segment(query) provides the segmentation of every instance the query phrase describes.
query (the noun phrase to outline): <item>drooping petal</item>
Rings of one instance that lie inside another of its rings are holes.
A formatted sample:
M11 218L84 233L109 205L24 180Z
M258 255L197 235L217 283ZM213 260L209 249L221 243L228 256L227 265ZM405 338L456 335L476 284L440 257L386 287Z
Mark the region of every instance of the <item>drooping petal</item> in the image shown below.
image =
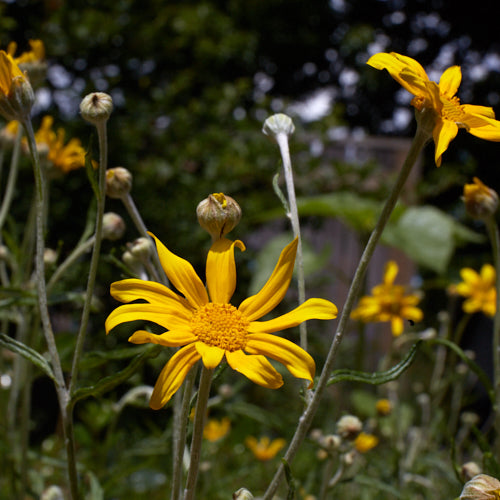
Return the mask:
M462 77L461 68L458 66L453 66L446 69L441 76L439 83L439 88L442 94L449 98L455 97L461 82Z
M441 165L441 158L443 154L447 149L450 143L456 136L458 132L458 126L454 122L447 120L438 120L436 125L433 131L433 137L435 144L435 162L438 167Z
M174 254L164 246L162 242L151 233L149 233L154 239L161 264L169 280L186 298L192 307L200 307L208 303L208 297L207 292L203 283L194 270L193 266L189 262Z
M212 244L207 257L206 268L206 274L207 286L211 301L215 303L229 303L236 286L236 271L234 255L234 247L236 246L242 251L246 250L243 244L240 240L232 241L225 238L221 238Z
M406 90L415 95L419 95L414 91L416 90L412 83L407 80L402 79L400 75L403 70L414 73L416 80L428 80L428 76L422 66L415 60L409 57L392 52L390 53L379 53L372 56L367 62L367 64L379 70L386 69L395 80L399 82Z
M189 326L189 319L181 313L184 311L173 308L169 309L162 305L143 303L133 303L124 305L118 307L110 313L105 322L106 333L109 333L113 328L122 323L139 320L144 321L150 321L159 325L168 330L177 329L187 330Z
M276 307L281 301L285 295L290 283L292 277L298 242L296 237L292 242L285 247L281 253L279 260L271 276L261 290L256 294L244 300L240 305L238 309L244 314L249 321L253 321L262 317Z
M251 322L248 328L248 333L270 333L287 329L296 326L305 321L311 319L329 320L333 319L337 316L338 310L336 306L331 302L323 299L313 298L308 300L293 310L283 315L268 321L255 321Z
M193 309L185 298L174 292L164 285L156 282L137 279L125 279L111 284L110 291L111 296L117 300L127 303L135 300L142 299L152 304L157 303L165 304L168 307L175 307L179 309L179 314L188 315L192 313Z
M400 336L403 333L404 329L404 324L403 320L404 319L399 316L393 316L391 320L391 330L394 337Z
M224 356L225 351L219 347L215 346L210 346L200 341L195 343L197 350L201 357L204 365L208 369L213 369L219 365L222 360Z
M179 330L171 330L162 334L157 335L147 331L141 330L137 330L128 340L130 343L140 344L151 343L171 347L183 346L196 341L198 339L191 332Z
M226 358L228 363L234 370L239 372L248 378L253 382L264 387L274 389L281 387L283 384L283 380L281 376L264 356L256 355L246 355L241 349L233 352L226 352Z
M177 352L172 356L167 364L162 370L156 383L150 401L150 407L155 410L160 409L169 401L182 384L188 372L200 358L200 356L194 344L190 344Z
M251 354L260 354L271 358L283 364L290 372L294 377L308 380L311 382L310 387L311 389L315 371L315 363L312 357L304 350L295 344L287 340L277 336L264 333L257 334L249 334L245 351Z

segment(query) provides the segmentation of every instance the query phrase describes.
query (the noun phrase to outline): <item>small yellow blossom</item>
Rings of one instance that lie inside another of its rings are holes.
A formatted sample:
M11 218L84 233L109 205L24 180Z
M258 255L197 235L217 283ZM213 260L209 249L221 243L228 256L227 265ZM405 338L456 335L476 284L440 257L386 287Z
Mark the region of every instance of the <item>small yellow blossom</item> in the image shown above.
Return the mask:
M464 268L459 271L463 281L451 288L456 292L467 299L462 304L463 311L470 314L481 311L492 318L495 314L496 308L496 273L494 267L489 264L484 264L479 273L470 268Z
M206 269L207 289L190 264L169 250L152 234L155 241L161 264L170 282L182 295L159 283L137 279L128 279L113 283L110 288L112 296L125 304L115 309L108 317L105 324L107 334L119 324L137 320L150 321L165 328L164 333L158 335L139 329L128 340L137 344L152 343L170 347L184 346L173 355L160 374L151 397L150 405L154 410L163 407L180 387L190 369L201 359L206 369L213 369L225 359L230 367L246 376L253 382L264 387L275 389L282 386L283 378L266 358L269 357L283 364L294 377L309 380L312 386L315 370L314 360L307 352L295 344L272 333L296 326L309 319L334 319L338 308L331 302L321 299L310 299L288 313L268 321L257 321L275 308L283 299L291 282L298 242L297 238L285 247L269 280L257 294L246 299L236 308L230 302L236 287L236 272L234 248L245 249L242 241L223 238L214 241L207 256Z
M250 449L256 458L261 461L267 461L273 459L281 449L285 446L286 442L284 439L280 438L274 439L272 442L268 436L261 437L258 441L254 436L248 436L245 441L246 446Z
M228 434L231 425L229 417L223 417L220 421L215 419L209 419L206 424L203 431L203 437L207 440L211 442L215 442L221 439Z
M498 195L495 191L484 184L475 176L472 184L465 184L464 187L463 198L467 212L473 217L481 219L491 217L497 211L498 205Z
M390 414L392 410L392 406L391 402L387 399L379 399L376 403L376 410L379 415L385 416Z
M378 445L379 440L376 436L366 433L362 432L355 438L354 445L357 451L361 453L365 453L369 451Z
M385 267L383 283L376 286L372 289L372 295L362 297L356 309L352 311L350 318L360 320L366 323L371 322L391 322L392 335L397 336L401 335L404 329L404 320L418 322L422 320L423 316L423 312L417 306L420 300L419 296L415 294L407 294L404 286L393 284L399 270L398 265L393 261L389 261Z
M65 129L59 128L56 133L52 128L53 120L52 116L45 116L39 129L34 136L38 147L42 153L46 153L47 160L53 164L56 168L65 173L85 166L85 151L79 139L74 138L70 139L68 143L64 144L65 138Z
M367 64L379 70L386 69L399 84L413 95L412 105L419 111L428 108L435 111L435 124L432 132L435 145L435 163L439 168L443 154L447 149L449 144L457 135L459 128L463 128L471 134L483 139L491 141L500 141L500 122L495 119L494 110L490 107L462 104L456 95L462 78L460 66L453 66L445 70L440 79L439 84L430 80L422 66L412 58L392 52L390 53L377 53L368 59Z

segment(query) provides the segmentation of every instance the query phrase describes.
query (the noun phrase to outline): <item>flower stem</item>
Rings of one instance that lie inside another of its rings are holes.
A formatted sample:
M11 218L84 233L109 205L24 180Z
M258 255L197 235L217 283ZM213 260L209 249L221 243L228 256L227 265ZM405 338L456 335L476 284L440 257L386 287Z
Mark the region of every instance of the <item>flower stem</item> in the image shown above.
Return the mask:
M192 440L190 454L190 463L184 495L184 500L193 500L195 497L195 490L198 474L204 425L208 399L212 380L213 369L207 369L203 364L201 374L196 407Z
M35 181L36 247L35 255L36 281L39 310L44 335L47 345L51 362L55 377L55 387L61 411L61 416L63 423L63 430L66 453L68 477L71 499L75 500L79 499L78 482L74 449L74 439L71 423L67 421L69 416L66 410L69 399L69 394L66 385L51 323L48 307L45 277L44 252L45 243L44 238L44 225L45 201L43 197L45 190L45 180L43 170L40 166L37 148L31 121L28 117L23 123L27 138L33 165Z
M493 216L485 220L492 247L493 258L496 275L496 306L493 329L493 367L495 404L493 409L494 413L495 445L495 456L500 457L500 291L500 238L497 224Z
M93 250L90 265L86 292L79 330L74 352L71 372L69 382L69 391L72 395L76 383L80 358L83 350L83 346L87 330L98 265L102 238L103 219L105 203L105 189L107 161L107 152L108 148L107 144L106 121L96 122L99 144L99 172L97 202L97 207L94 242Z
M429 134L421 127L417 125L417 130L409 151L395 184L385 204L375 227L372 232L362 255L351 284L342 313L339 320L339 324L326 359L313 396L301 417L295 433L285 454L284 459L287 463L291 463L304 439L314 416L319 406L320 400L327 386L339 346L344 336L349 317L362 284L367 267L387 222L395 206L402 189L421 151L430 138ZM262 500L271 500L278 487L284 472L284 466L280 465Z
M276 133L276 141L279 147L282 158L288 197L289 213L287 214L290 219L294 236L298 238L297 255L297 269L298 291L298 297L299 305L305 301L305 281L302 244L300 225L294 184L293 173L289 149L288 136L285 132ZM305 321L299 325L300 337L300 344L303 349L307 351L307 327Z

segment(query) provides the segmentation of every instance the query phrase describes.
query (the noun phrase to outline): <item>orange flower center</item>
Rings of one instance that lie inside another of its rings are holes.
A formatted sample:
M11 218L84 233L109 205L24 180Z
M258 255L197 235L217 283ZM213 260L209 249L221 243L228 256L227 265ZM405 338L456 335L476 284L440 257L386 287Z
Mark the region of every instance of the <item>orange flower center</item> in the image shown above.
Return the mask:
M230 304L223 304L209 303L195 311L191 320L191 332L201 341L210 346L215 346L230 352L233 352L244 348L246 343L246 339L249 322L240 311Z

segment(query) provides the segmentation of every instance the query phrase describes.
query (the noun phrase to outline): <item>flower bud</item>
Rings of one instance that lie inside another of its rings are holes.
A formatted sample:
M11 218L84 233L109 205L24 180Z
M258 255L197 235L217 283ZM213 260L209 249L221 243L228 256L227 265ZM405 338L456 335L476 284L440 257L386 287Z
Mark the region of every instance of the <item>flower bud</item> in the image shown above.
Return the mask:
M136 239L132 242L127 244L127 248L134 258L143 263L147 263L151 256L154 248L151 239L142 237Z
M40 497L40 500L64 500L64 495L62 490L59 486L53 485L52 485L43 491Z
M80 111L83 118L90 123L97 125L108 120L113 109L112 97L107 94L100 92L94 92L84 97L80 104Z
M116 199L121 199L128 195L132 186L132 174L126 169L122 167L117 167L106 170L106 195L111 198Z
M45 266L47 267L54 266L57 261L58 256L57 252L53 249L49 248L45 248L44 251L43 258Z
M102 235L103 239L107 239L113 241L117 240L123 237L126 228L125 223L121 216L113 212L108 212L103 215L103 230Z
M463 198L467 212L472 218L483 219L488 218L494 215L498 207L498 196L495 191L484 184L475 176L473 179L473 184L465 184Z
M479 474L466 483L458 500L495 500L499 498L500 494L500 481L493 477L483 474Z
M477 475L481 474L481 469L479 465L475 462L470 461L462 465L461 470L461 476L465 482L470 480Z
M213 193L204 200L199 203L196 210L199 223L212 237L214 241L219 239L232 230L237 225L241 218L241 209L234 199L221 193Z
M338 435L332 434L330 434L322 437L319 443L321 446L329 451L333 451L338 450L341 444L341 439Z
M265 134L271 136L275 136L281 133L283 133L288 136L294 133L295 128L292 119L288 116L279 112L278 114L273 115L265 120L262 131Z
M253 500L254 498L250 491L245 488L239 488L232 496L233 500Z
M351 415L343 415L337 423L337 431L340 436L345 439L351 440L355 439L357 435L361 432L362 428L362 424L358 417Z

